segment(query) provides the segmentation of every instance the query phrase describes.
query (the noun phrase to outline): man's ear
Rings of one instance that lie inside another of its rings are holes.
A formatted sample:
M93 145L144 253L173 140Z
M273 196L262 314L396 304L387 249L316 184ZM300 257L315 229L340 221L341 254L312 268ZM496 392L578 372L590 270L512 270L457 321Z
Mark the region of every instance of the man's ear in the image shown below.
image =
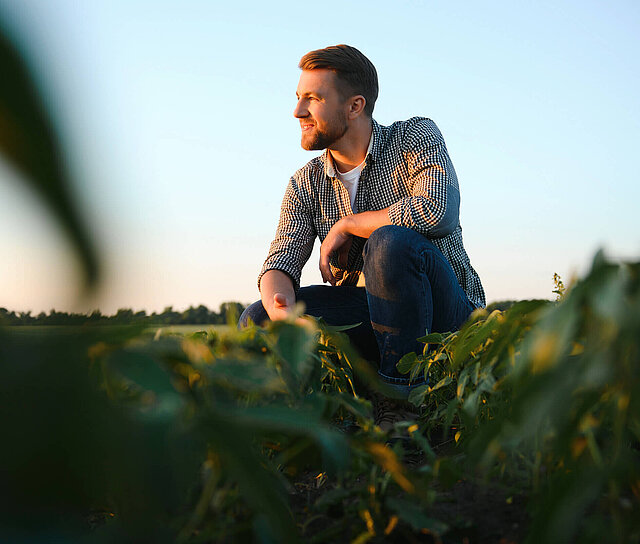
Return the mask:
M361 95L356 95L351 98L349 104L349 108L348 115L350 119L354 119L361 115L364 111L366 103L366 99Z

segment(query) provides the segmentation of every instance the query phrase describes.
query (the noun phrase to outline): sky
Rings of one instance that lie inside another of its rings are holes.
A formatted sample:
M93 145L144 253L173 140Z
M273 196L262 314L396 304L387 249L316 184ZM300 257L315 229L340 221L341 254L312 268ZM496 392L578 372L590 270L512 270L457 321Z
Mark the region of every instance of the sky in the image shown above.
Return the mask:
M590 1L465 1L425 0L316 2L259 2L80 0L0 0L0 19L19 37L59 126L83 218L96 241L103 266L103 280L93 297L77 297L78 269L68 242L38 198L24 188L17 173L0 159L0 306L19 311L115 311L119 308L153 311L203 304L215 310L222 301L252 302L260 297L255 282L276 227L280 203L290 176L318 153L301 150L299 125L293 116L300 57L310 50L345 42L360 49L376 66L381 87L373 118L385 125L417 115L432 118L442 131L460 183L464 246L484 285L488 301L552 297L554 271L568 281L585 274L599 247L612 259L640 259L640 183L636 161L640 140L640 4L636 0ZM303 273L302 284L320 283L317 246Z

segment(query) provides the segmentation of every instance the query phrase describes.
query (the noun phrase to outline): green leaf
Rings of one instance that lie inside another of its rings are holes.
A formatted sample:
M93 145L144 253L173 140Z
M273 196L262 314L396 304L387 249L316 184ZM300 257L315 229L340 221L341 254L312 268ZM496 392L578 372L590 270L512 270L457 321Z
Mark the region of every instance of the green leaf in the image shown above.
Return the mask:
M274 472L264 466L264 459L255 451L251 435L229 421L225 414L210 412L201 428L222 460L222 466L237 483L243 496L254 512L262 514L264 520L268 527L268 534L263 537L278 542L299 542L298 532L288 506L284 487Z
M294 324L281 321L271 323L271 330L276 339L273 347L273 351L281 362L282 377L286 382L291 394L299 396L307 382L314 364L321 364L312 355L312 350L316 343L315 335L307 328Z
M111 353L107 360L109 367L115 370L121 375L134 382L143 388L157 393L176 392L171 382L171 376L159 363L146 353L137 351L122 350Z
M463 396L466 385L469 380L469 370L467 367L460 375L458 379L458 384L456 393L457 397L461 400Z
M408 402L416 406L421 406L424 402L426 395L428 391L428 384L424 384L414 388L410 392L408 398Z
M420 342L427 344L442 344L444 339L446 335L441 333L431 333L417 339Z
M429 443L426 437L418 431L414 431L416 432L411 433L411 437L420 447L424 452L430 462L432 462L436 459L436 455Z
M453 381L451 377L452 376L446 376L438 382L434 387L429 390L429 394L439 389L448 385Z
M431 355L429 359L430 362L444 361L448 359L448 357L446 351L440 351L442 352L437 352Z
M342 332L356 328L362 324L362 322L357 322L359 323L337 326L339 325L325 325L326 330L329 332Z
M439 535L446 533L449 529L447 524L437 519L425 515L423 508L414 502L410 502L399 498L395 498L391 497L386 500L386 504L390 510L396 513L398 517L409 524L417 531L424 529L431 531Z
M415 352L411 352L406 354L400 359L396 365L396 367L400 373L405 374L411 371L414 366L419 363L419 358Z
M334 346L317 343L315 350L319 352L334 353L338 353L338 349Z
M267 365L264 359L257 358L248 360L228 359L216 359L212 364L201 364L195 365L196 369L214 383L225 384L245 392L255 392L259 391L265 394L272 392L284 392L286 388L281 377L273 367Z
M496 310L488 316L484 322L479 322L465 327L461 330L454 347L452 359L457 366L469 358L470 353L476 349L481 345L496 332L500 325L498 318L500 311Z
M29 66L18 49L0 28L0 71L3 81L0 87L0 151L24 176L24 181L42 198L69 238L78 254L84 271L86 288L93 287L97 281L99 269L95 249L80 218L77 205L72 198L69 170L64 160L60 139Z
M325 397L328 402L336 402L357 417L365 419L370 417L371 413L370 408L370 402L360 397L355 397L351 394L339 393L333 393L330 395L326 395L319 393L318 396Z
M448 402L446 406L445 413L445 418L443 428L445 435L447 434L448 430L451 426L453 420L457 410L459 406L459 402L455 399Z
M270 432L282 432L292 436L307 436L313 440L321 447L326 465L326 469L334 473L346 469L349 458L349 449L346 437L337 431L332 429L322 419L323 414L326 403L321 397L315 395L308 398L305 403L295 408L275 404L242 408L231 405L220 405L216 410L223 414L226 422L235 427L245 429L248 435L254 436Z
M480 391L476 389L469 395L468 395L463 404L462 409L469 417L473 418L477 413L480 397L479 398Z

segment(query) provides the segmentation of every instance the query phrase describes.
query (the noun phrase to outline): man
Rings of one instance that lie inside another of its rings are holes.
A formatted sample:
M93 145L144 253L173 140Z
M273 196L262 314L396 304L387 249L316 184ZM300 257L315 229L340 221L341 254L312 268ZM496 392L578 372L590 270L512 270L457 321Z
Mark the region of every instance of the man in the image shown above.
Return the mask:
M378 92L377 73L372 63L358 50L345 44L309 52L298 63L302 70L296 94L298 101L293 115L300 120L302 148L309 150L326 150L294 174L286 189L276 234L258 280L262 300L248 307L240 322L284 319L292 313L296 301L304 301L307 313L334 325L363 323L348 334L364 356L379 362L379 377L396 391L398 398L405 398L415 385L397 371L396 364L403 354L424 348L416 339L428 332L456 330L475 308L486 305L483 287L464 250L458 217L459 197L457 178L440 132L431 119L416 117L384 128L371 118ZM316 235L321 241L319 265L323 280L331 286L299 287L301 271L309 257Z

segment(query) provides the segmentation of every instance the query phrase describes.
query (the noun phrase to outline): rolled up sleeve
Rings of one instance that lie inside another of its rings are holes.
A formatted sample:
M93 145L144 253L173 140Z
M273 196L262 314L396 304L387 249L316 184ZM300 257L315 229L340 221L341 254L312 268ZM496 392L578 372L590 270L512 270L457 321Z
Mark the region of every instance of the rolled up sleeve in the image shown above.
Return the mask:
M257 280L259 290L262 277L268 270L279 270L287 274L291 279L296 290L300 287L301 270L311 255L316 234L309 211L300 197L295 180L291 177L282 202L280 216L275 237L270 246L268 254Z
M402 151L406 162L409 176L410 196L403 198L390 206L388 214L392 224L407 227L432 238L439 238L451 234L456 228L459 222L459 193L457 177L446 148L444 140L437 126L430 119L422 119L407 130Z

